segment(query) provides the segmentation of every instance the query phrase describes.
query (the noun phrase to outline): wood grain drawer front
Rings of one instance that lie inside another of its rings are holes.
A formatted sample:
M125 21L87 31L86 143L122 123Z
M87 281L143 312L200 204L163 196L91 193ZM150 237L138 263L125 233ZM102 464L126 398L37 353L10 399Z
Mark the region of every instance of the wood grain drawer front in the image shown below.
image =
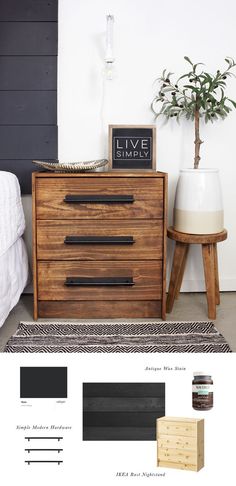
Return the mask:
M39 260L144 260L161 259L163 255L163 221L161 220L112 221L103 221L99 222L93 221L78 220L66 221L45 221L39 220L37 231L37 256Z
M165 449L158 449L158 460L162 461L166 461L170 462L188 464L197 466L197 454L196 450L194 451L189 451L185 450L181 451L180 449L175 449L167 448Z
M158 466L160 467L167 468L171 468L184 470L197 471L199 470L197 465L195 464L190 464L182 462L176 462L160 460L158 462Z
M176 423L172 421L168 422L166 421L159 421L157 425L158 438L164 434L165 435L172 435L189 437L195 437L197 433L197 424L194 422L176 422Z
M162 435L158 437L158 449L164 449L168 448L172 449L189 450L196 451L197 445L197 437L176 436L166 435Z
M162 308L162 304L160 300L144 301L139 300L125 301L109 300L111 301L97 301L91 300L88 304L88 301L48 301L44 300L38 302L39 317L46 318L70 318L81 319L85 318L104 319L117 318L143 318L154 318L161 317Z
M164 188L163 179L155 178L139 179L141 178L109 178L109 180L105 178L95 179L84 178L81 180L78 178L65 178L41 178L36 179L36 218L41 219L128 219L138 218L142 219L151 218L163 218L163 197ZM80 200L77 202L66 202L65 199L69 196L78 196ZM129 197L130 202L126 202L122 199ZM114 202L114 198L118 198L118 202ZM106 198L102 203L101 198ZM81 201L82 196L84 200Z
M38 294L39 300L65 300L70 301L101 300L109 301L110 300L123 300L127 301L131 300L148 300L148 301L161 299L162 287L162 261L118 262L68 262L38 262ZM70 284L65 286L66 281ZM99 279L99 284L95 282Z

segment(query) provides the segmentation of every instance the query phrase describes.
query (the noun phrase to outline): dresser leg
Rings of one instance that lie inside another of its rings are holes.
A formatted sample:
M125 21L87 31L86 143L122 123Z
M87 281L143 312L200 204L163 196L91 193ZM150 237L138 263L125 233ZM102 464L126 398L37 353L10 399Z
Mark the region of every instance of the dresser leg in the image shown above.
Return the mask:
M185 264L186 262L188 248L189 244L180 242L177 241L175 247L174 256L173 258L171 274L169 288L167 299L167 312L169 313L172 311L175 298L178 294L180 289L183 277Z
M216 287L215 282L216 278L215 271L215 257L214 244L202 244L202 251L204 268L207 297L208 309L208 317L211 319L216 319Z
M33 313L33 317L36 322L38 319L38 307L37 302L34 296L34 302Z

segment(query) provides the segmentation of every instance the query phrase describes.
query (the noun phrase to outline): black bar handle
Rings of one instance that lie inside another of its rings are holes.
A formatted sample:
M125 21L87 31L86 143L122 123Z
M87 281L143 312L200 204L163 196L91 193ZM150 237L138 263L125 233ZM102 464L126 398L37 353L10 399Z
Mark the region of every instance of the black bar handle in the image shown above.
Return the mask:
M29 466L32 463L57 463L59 465L64 462L61 460L25 460L24 462L28 464Z
M66 244L119 244L126 244L130 245L135 243L133 236L66 236L64 240L65 245Z
M134 201L134 196L132 195L75 195L67 194L64 199L64 202L69 203L133 203Z
M132 277L67 277L65 283L66 286L131 286L135 285Z
M63 449L57 449L53 448L55 449L43 448L27 448L24 450L28 452L28 453L36 451L57 451L59 453L63 451Z
M57 440L59 441L63 439L63 437L41 437L43 436L35 437L28 436L24 438L29 441L31 440L46 439L50 439Z

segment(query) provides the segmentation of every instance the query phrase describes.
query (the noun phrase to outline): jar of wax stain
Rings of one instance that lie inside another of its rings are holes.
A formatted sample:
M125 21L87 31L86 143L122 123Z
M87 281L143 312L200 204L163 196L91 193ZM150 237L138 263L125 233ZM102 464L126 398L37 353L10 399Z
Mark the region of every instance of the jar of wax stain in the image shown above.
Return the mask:
M196 410L205 411L210 410L213 406L213 381L211 376L203 372L194 372L194 377L192 383L192 407Z

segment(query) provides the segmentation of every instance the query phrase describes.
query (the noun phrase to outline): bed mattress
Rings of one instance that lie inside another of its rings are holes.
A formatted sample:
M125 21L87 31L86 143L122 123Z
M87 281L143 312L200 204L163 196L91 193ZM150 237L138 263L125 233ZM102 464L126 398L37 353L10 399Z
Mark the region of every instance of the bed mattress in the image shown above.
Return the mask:
M17 239L23 235L25 228L25 221L21 198L21 193L19 183L17 177L10 172L0 171L0 257L17 241Z
M2 326L12 308L16 305L27 283L28 277L28 260L25 243L22 238L19 238L4 254L0 256L0 327Z

